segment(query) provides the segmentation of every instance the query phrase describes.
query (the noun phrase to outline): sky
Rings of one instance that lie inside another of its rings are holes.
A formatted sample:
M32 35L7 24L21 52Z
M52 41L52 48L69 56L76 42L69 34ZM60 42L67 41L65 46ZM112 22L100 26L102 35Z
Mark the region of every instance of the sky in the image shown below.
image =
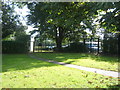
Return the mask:
M18 15L20 15L20 21L21 21L23 25L27 26L28 28L26 31L26 32L28 35L30 30L31 31L37 28L33 28L33 26L29 25L28 26L26 22L28 21L27 20L26 15L28 15L30 10L26 7L28 6L26 5L21 9L17 7L16 6L15 10ZM36 34L32 35L34 36L35 35L36 37Z

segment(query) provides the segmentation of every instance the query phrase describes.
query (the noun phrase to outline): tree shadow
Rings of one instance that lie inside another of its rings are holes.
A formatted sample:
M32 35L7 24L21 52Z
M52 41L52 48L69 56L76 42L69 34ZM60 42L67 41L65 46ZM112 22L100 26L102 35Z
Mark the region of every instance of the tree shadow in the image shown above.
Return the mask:
M112 89L110 90L119 90L120 88L120 84L116 85L112 85L107 87L110 88Z
M41 54L37 53L35 53L33 54L39 57L44 58L45 58L45 57L50 60L54 60L60 62L67 61L67 62L65 63L69 63L69 64L73 62L75 62L75 60L80 59L87 59L89 55L87 54L80 53L82 54L78 53L39 53ZM67 60L69 59L72 59L68 61Z
M75 61L69 61L65 63L68 64L70 64Z
M88 56L90 57L90 58L95 60L98 61L103 61L113 63L118 63L119 61L117 56L115 57L102 55L94 55L92 54Z
M99 61L103 61L112 63L116 63L117 62L118 63L119 62L117 57L113 57L107 56L97 55L85 53L42 53L40 54L34 54L37 55L37 56L42 58L43 56L43 58L46 57L47 59L54 60L59 62L63 62L66 61L66 63L70 63L69 64L76 61L76 60L81 59L86 59L91 58L93 60ZM67 62L68 59L72 59L70 60Z
M3 55L2 66L2 72L12 71L21 70L26 70L36 68L46 67L57 66L57 64L55 64L43 61L32 58L31 58L26 54L27 55L23 54L10 54L12 55L8 54L10 55Z

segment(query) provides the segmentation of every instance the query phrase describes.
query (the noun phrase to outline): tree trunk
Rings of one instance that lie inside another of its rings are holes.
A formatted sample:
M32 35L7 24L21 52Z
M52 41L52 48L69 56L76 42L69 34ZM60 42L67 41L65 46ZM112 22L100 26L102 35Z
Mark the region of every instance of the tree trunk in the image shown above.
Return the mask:
M120 34L118 32L118 56L120 59Z
M62 42L61 38L58 37L56 41L57 49L58 52L62 51Z
M61 52L62 50L62 43L64 36L64 29L61 27L57 27L59 28L56 28L55 32L56 30L56 45L57 47L56 46L56 51Z

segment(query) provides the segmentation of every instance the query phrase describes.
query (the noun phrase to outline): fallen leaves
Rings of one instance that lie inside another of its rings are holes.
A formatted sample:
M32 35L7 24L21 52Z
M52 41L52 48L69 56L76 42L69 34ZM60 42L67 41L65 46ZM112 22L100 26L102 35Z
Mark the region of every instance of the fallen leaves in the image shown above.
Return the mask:
M109 78L114 78L110 76L109 76Z
M110 78L105 78L107 80Z
M101 81L100 79L100 83L103 83L104 82L103 78Z
M101 88L98 86L94 87L97 88Z
M88 81L89 85L90 84L94 83L92 81Z
M24 78L26 78L31 77L29 75L25 75Z

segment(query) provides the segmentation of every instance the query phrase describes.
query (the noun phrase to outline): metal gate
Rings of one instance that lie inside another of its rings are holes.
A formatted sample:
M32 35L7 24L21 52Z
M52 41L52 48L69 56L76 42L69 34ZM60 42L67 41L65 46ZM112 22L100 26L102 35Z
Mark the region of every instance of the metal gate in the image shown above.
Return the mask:
M46 40L46 39L42 41L36 40L36 38L34 42L33 45L34 43L33 48L33 52L53 52L54 47L56 47L55 44L56 43L51 43L51 40Z
M88 52L91 53L101 53L102 51L102 40L99 38L94 38L90 37L92 38L82 38L79 40L83 40L79 42L82 43L85 45L86 45L87 49L88 47ZM30 52L53 52L55 47L56 47L56 44L54 43L48 42L48 40L40 41L36 39L33 41L31 41L31 47L33 47L33 50ZM69 47L69 46L71 42L70 42L67 44L62 46L63 48L68 47Z
M102 51L102 40L99 38L88 38L84 39L86 41L84 41L86 46L88 47L90 53L101 53Z

